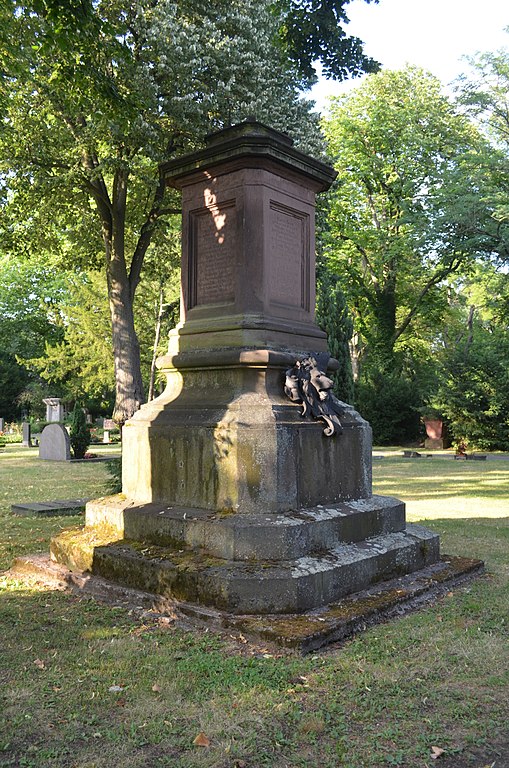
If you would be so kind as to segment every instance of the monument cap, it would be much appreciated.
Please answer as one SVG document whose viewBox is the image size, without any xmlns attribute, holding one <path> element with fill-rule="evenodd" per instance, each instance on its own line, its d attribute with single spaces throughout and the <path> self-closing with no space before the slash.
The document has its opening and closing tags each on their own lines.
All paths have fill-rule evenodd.
<svg viewBox="0 0 509 768">
<path fill-rule="evenodd" d="M 236 163 L 243 168 L 271 165 L 283 166 L 300 176 L 313 181 L 316 192 L 328 189 L 338 174 L 332 167 L 300 151 L 293 146 L 293 140 L 287 135 L 256 121 L 250 119 L 210 134 L 206 138 L 206 148 L 170 161 L 163 165 L 163 172 L 169 185 L 179 189 L 189 183 L 205 172 L 229 172 Z"/>
</svg>

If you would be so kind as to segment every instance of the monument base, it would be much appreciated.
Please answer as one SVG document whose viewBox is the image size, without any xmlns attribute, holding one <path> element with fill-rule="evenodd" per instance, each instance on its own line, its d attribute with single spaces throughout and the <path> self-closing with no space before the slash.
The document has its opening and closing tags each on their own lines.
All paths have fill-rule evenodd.
<svg viewBox="0 0 509 768">
<path fill-rule="evenodd" d="M 137 507 L 119 496 L 87 504 L 87 526 L 81 530 L 64 532 L 51 541 L 51 557 L 71 569 L 85 570 L 123 585 L 167 597 L 225 610 L 235 614 L 300 613 L 321 607 L 386 580 L 418 571 L 439 561 L 439 537 L 421 526 L 405 524 L 404 505 L 395 498 L 375 497 L 304 509 L 294 513 L 222 516 L 203 510 L 152 504 Z"/>
<path fill-rule="evenodd" d="M 220 351 L 209 360 L 203 353 L 191 359 L 182 357 L 179 370 L 164 359 L 169 384 L 163 395 L 141 408 L 123 429 L 123 494 L 88 503 L 84 530 L 60 533 L 51 543 L 51 558 L 72 569 L 85 570 L 127 587 L 239 615 L 298 614 L 321 607 L 392 578 L 405 576 L 439 562 L 439 536 L 419 526 L 406 524 L 404 503 L 392 498 L 371 495 L 371 429 L 353 408 L 341 403 L 341 434 L 327 438 L 323 421 L 304 419 L 301 407 L 284 396 L 285 369 L 296 359 L 293 355 L 269 350 Z"/>
</svg>

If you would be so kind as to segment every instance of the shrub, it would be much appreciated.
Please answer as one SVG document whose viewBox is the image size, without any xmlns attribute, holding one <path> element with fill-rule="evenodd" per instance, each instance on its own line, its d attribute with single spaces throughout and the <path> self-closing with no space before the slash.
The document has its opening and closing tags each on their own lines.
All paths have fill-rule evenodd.
<svg viewBox="0 0 509 768">
<path fill-rule="evenodd" d="M 81 406 L 77 402 L 71 414 L 70 423 L 70 441 L 74 459 L 83 459 L 90 443 L 90 429 L 86 422 L 86 416 Z"/>
<path fill-rule="evenodd" d="M 376 445 L 390 445 L 403 444 L 416 439 L 420 430 L 420 396 L 414 383 L 397 374 L 386 374 L 378 372 L 367 380 L 361 381 L 358 385 L 356 400 L 356 407 L 362 416 L 370 422 L 373 430 L 373 440 Z"/>
<path fill-rule="evenodd" d="M 5 426 L 3 436 L 5 444 L 22 443 L 22 427 L 16 421 L 11 423 L 6 423 Z"/>
</svg>

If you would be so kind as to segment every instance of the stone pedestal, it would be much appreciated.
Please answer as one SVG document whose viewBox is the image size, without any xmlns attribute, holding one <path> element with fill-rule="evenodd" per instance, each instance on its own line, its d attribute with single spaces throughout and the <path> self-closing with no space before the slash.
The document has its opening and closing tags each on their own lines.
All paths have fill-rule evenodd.
<svg viewBox="0 0 509 768">
<path fill-rule="evenodd" d="M 245 123 L 210 136 L 205 150 L 167 164 L 168 183 L 182 190 L 183 230 L 181 321 L 170 337 L 168 354 L 157 362 L 168 378 L 165 392 L 135 414 L 123 429 L 123 495 L 87 504 L 85 532 L 60 536 L 52 542 L 52 557 L 73 567 L 84 568 L 127 585 L 241 614 L 292 613 L 316 608 L 388 578 L 416 571 L 439 560 L 438 536 L 418 526 L 406 526 L 403 504 L 397 500 L 371 496 L 371 428 L 352 407 L 340 403 L 343 432 L 327 438 L 322 421 L 302 418 L 302 407 L 285 396 L 285 372 L 299 360 L 327 352 L 326 336 L 315 324 L 314 206 L 316 193 L 328 188 L 336 172 L 294 149 L 289 138 L 256 123 Z"/>
<path fill-rule="evenodd" d="M 31 447 L 31 425 L 27 422 L 22 422 L 22 443 L 23 447 Z"/>
<path fill-rule="evenodd" d="M 52 397 L 44 399 L 43 398 L 43 402 L 46 406 L 46 421 L 51 423 L 56 422 L 62 422 L 64 418 L 64 409 L 60 399 L 61 398 Z"/>
</svg>

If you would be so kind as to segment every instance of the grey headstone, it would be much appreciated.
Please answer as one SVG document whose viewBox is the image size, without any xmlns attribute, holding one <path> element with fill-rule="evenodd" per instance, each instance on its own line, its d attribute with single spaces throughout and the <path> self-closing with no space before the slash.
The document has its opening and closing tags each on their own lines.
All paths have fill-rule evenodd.
<svg viewBox="0 0 509 768">
<path fill-rule="evenodd" d="M 22 445 L 25 447 L 31 447 L 31 425 L 27 422 L 23 422 L 22 427 Z"/>
<path fill-rule="evenodd" d="M 54 423 L 46 426 L 43 431 L 40 438 L 39 453 L 39 458 L 45 460 L 61 461 L 70 460 L 70 439 L 66 429 L 60 424 Z"/>
<path fill-rule="evenodd" d="M 3 417 L 0 417 L 0 432 L 3 432 L 5 427 L 5 421 Z"/>
</svg>

